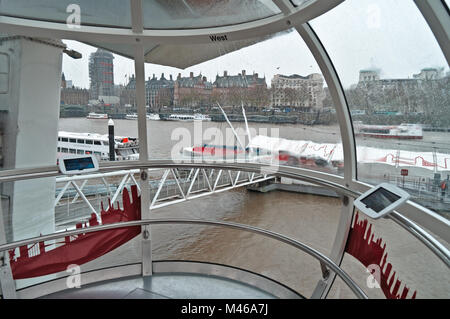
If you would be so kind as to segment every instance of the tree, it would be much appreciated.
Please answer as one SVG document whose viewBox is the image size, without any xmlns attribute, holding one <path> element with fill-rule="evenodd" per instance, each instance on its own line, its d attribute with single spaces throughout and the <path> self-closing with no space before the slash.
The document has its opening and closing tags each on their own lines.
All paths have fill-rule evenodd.
<svg viewBox="0 0 450 319">
<path fill-rule="evenodd" d="M 262 108 L 267 106 L 270 104 L 271 98 L 270 90 L 267 87 L 263 86 L 256 86 L 255 88 L 251 90 L 250 101 L 250 105 Z"/>
</svg>

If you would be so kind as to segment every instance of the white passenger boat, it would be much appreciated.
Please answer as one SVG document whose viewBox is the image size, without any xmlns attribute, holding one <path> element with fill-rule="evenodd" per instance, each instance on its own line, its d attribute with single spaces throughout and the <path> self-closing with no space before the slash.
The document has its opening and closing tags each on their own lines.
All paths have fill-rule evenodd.
<svg viewBox="0 0 450 319">
<path fill-rule="evenodd" d="M 87 119 L 108 119 L 108 115 L 106 114 L 104 114 L 92 112 L 88 114 Z"/>
<path fill-rule="evenodd" d="M 171 114 L 167 119 L 167 120 L 172 121 L 193 121 L 194 119 L 194 115 L 188 114 Z"/>
<path fill-rule="evenodd" d="M 211 121 L 211 118 L 209 116 L 198 113 L 196 114 L 194 114 L 194 120 L 197 121 Z"/>
<path fill-rule="evenodd" d="M 403 139 L 423 139 L 423 131 L 421 125 L 417 124 L 409 124 L 405 123 L 398 125 L 370 125 L 364 124 L 360 121 L 354 121 L 355 136 L 360 136 L 378 138 Z"/>
<path fill-rule="evenodd" d="M 125 119 L 130 120 L 136 120 L 138 119 L 138 115 L 135 113 L 131 113 L 133 114 L 127 114 L 125 117 Z"/>
<path fill-rule="evenodd" d="M 171 114 L 167 119 L 167 120 L 174 121 L 211 121 L 211 119 L 209 116 L 198 113 L 194 114 Z"/>
<path fill-rule="evenodd" d="M 149 120 L 160 120 L 159 114 L 155 114 L 153 113 L 151 114 L 146 114 L 146 119 Z M 125 117 L 125 119 L 130 120 L 137 120 L 138 118 L 138 114 L 134 113 L 130 113 L 132 114 L 127 114 Z"/>
<path fill-rule="evenodd" d="M 109 160 L 109 140 L 108 135 L 104 135 L 92 133 L 80 133 L 59 131 L 58 136 L 58 142 L 57 147 L 58 157 L 63 154 L 79 154 L 77 155 L 89 154 L 96 155 L 99 160 Z M 139 156 L 139 146 L 137 138 L 131 137 L 115 136 L 115 160 L 137 160 Z"/>
<path fill-rule="evenodd" d="M 150 120 L 160 120 L 160 118 L 159 114 L 153 113 L 149 114 L 147 114 L 147 119 Z"/>
</svg>

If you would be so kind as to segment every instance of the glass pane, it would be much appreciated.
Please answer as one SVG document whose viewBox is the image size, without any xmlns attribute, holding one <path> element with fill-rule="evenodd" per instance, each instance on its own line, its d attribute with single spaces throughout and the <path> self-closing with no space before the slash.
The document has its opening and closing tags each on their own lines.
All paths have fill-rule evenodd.
<svg viewBox="0 0 450 319">
<path fill-rule="evenodd" d="M 447 196 L 448 191 L 445 185 L 448 181 L 449 170 L 447 162 L 450 157 L 450 144 L 448 144 L 450 121 L 450 81 L 448 65 L 430 29 L 413 2 L 409 1 L 397 1 L 373 0 L 355 1 L 351 0 L 345 2 L 332 11 L 314 20 L 312 25 L 328 50 L 342 81 L 351 111 L 356 138 L 358 165 L 358 179 L 374 184 L 382 182 L 390 182 L 406 189 L 418 203 L 448 216 L 450 205 Z"/>
<path fill-rule="evenodd" d="M 86 228 L 100 224 L 107 224 L 140 219 L 140 212 L 137 208 L 138 191 L 135 184 L 139 182 L 139 173 L 121 171 L 108 176 L 90 174 L 84 179 L 79 175 L 72 177 L 62 176 L 10 182 L 0 184 L 1 199 L 0 216 L 3 228 L 0 240 L 5 239 L 7 243 L 79 228 Z M 85 271 L 134 262 L 140 262 L 141 258 L 140 240 L 135 237 L 140 234 L 140 226 L 116 231 L 110 231 L 62 237 L 54 240 L 47 240 L 9 250 L 9 257 L 13 275 L 18 289 L 45 281 L 67 276 L 70 265 L 78 265 Z M 117 254 L 127 256 L 123 259 L 111 257 Z M 108 247 L 102 246 L 107 241 Z M 54 264 L 55 258 L 60 261 Z M 107 252 L 109 257 L 103 257 Z"/>
<path fill-rule="evenodd" d="M 0 15 L 3 15 L 38 20 L 66 23 L 70 25 L 90 25 L 120 27 L 131 27 L 131 20 L 130 5 L 129 1 L 117 0 L 76 1 L 70 0 L 35 0 L 31 1 L 23 0 L 5 0 L 0 2 Z M 116 18 L 120 15 L 120 19 Z"/>
<path fill-rule="evenodd" d="M 271 1 L 263 0 L 257 0 L 243 1 L 239 0 L 223 1 L 211 0 L 205 1 L 181 0 L 162 1 L 158 0 L 144 0 L 143 3 L 144 28 L 151 29 L 175 29 L 212 27 L 229 25 L 252 21 L 268 17 L 277 14 L 281 12 L 277 6 Z"/>
<path fill-rule="evenodd" d="M 73 41 L 64 41 L 72 49 L 78 50 L 82 55 L 82 59 L 74 60 L 64 54 L 61 81 L 61 100 L 59 126 L 59 135 L 62 141 L 58 141 L 58 146 L 62 148 L 69 148 L 69 153 L 85 154 L 95 154 L 100 161 L 108 161 L 112 159 L 110 154 L 114 154 L 114 160 L 137 160 L 139 155 L 139 142 L 137 138 L 137 125 L 125 120 L 130 110 L 129 104 L 123 97 L 125 89 L 126 76 L 134 70 L 134 64 L 132 60 L 113 54 L 107 51 Z M 113 119 L 114 135 L 114 152 L 110 151 L 109 119 Z"/>
<path fill-rule="evenodd" d="M 400 296 L 406 292 L 406 299 L 411 299 L 415 293 L 417 299 L 435 298 L 448 298 L 450 291 L 448 280 L 441 280 L 449 275 L 447 266 L 422 243 L 418 239 L 391 220 L 387 219 L 369 220 L 366 227 L 359 228 L 363 236 L 368 229 L 364 239 L 360 237 L 359 245 L 354 245 L 349 254 L 348 250 L 343 259 L 342 267 L 366 293 L 371 298 L 386 298 L 386 294 L 393 297 L 397 280 L 400 282 L 395 296 Z M 354 294 L 346 286 L 343 281 L 337 278 L 327 298 L 354 298 Z M 359 226 L 367 218 L 359 212 L 358 219 Z M 448 248 L 448 243 L 438 239 L 442 245 Z M 372 245 L 367 245 L 370 240 Z"/>
<path fill-rule="evenodd" d="M 281 165 L 290 165 L 323 171 L 328 173 L 339 174 L 343 172 L 343 158 L 340 134 L 333 103 L 317 64 L 299 35 L 292 31 L 276 35 L 271 39 L 228 54 L 219 52 L 221 48 L 217 47 L 219 57 L 183 70 L 150 64 L 146 65 L 147 105 L 151 114 L 158 114 L 161 121 L 148 121 L 150 158 L 191 159 L 198 156 L 205 158 L 246 159 L 270 160 Z M 133 89 L 135 80 L 132 76 L 126 86 Z M 280 52 L 279 47 L 290 48 Z M 245 119 L 247 119 L 249 130 L 245 127 Z M 166 101 L 160 100 L 167 95 Z M 132 105 L 132 98 L 127 104 Z"/>
<path fill-rule="evenodd" d="M 292 288 L 309 298 L 321 276 L 320 264 L 317 260 L 288 245 L 259 235 L 227 228 L 178 225 L 156 226 L 152 227 L 153 260 L 189 260 L 225 264 L 259 273 L 274 279 Z M 208 219 L 244 224 L 269 230 L 285 235 L 310 245 L 326 255 L 330 254 L 340 215 L 341 202 L 338 198 L 318 196 L 281 191 L 262 193 L 238 189 L 233 191 L 222 192 L 183 203 L 183 209 L 178 209 L 176 205 L 152 210 L 152 217 Z M 163 187 L 162 194 L 167 191 Z"/>
<path fill-rule="evenodd" d="M 299 7 L 308 3 L 312 2 L 314 0 L 290 0 L 290 1 L 295 7 Z"/>
<path fill-rule="evenodd" d="M 263 161 L 317 170 L 339 175 L 343 166 L 339 128 L 331 99 L 319 68 L 302 39 L 294 30 L 277 35 L 266 41 L 229 53 L 219 45 L 214 47 L 219 57 L 183 70 L 152 64 L 146 64 L 146 99 L 149 113 L 159 116 L 147 121 L 150 159 L 196 160 Z M 325 253 L 330 253 L 342 205 L 331 191 L 325 197 L 316 195 L 317 188 L 311 187 L 309 194 L 304 183 L 283 178 L 277 191 L 267 193 L 248 191 L 244 188 L 203 196 L 201 200 L 184 202 L 182 211 L 175 206 L 164 206 L 173 201 L 183 200 L 180 188 L 188 198 L 210 191 L 208 186 L 229 187 L 232 179 L 247 179 L 249 174 L 208 169 L 204 172 L 179 168 L 176 174 L 168 173 L 164 183 L 160 184 L 164 170 L 150 172 L 151 186 L 152 216 L 186 217 L 223 220 L 248 224 L 286 234 L 309 244 Z M 180 225 L 152 227 L 155 246 L 154 259 L 184 259 L 224 263 L 262 273 L 295 288 L 306 296 L 311 295 L 321 275 L 319 264 L 316 260 L 291 248 L 259 236 L 228 229 Z M 277 260 L 290 260 L 279 265 L 265 260 L 257 252 L 275 251 Z M 173 84 L 173 99 L 162 101 Z M 245 125 L 244 112 L 248 122 L 250 139 Z M 131 77 L 129 87 L 134 88 L 135 79 Z M 304 269 L 300 273 L 294 269 Z"/>
</svg>

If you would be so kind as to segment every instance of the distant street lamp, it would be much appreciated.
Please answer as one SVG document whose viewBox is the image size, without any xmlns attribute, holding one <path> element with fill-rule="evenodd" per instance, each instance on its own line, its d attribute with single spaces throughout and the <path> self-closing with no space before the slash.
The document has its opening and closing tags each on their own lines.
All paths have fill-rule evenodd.
<svg viewBox="0 0 450 319">
<path fill-rule="evenodd" d="M 66 54 L 74 59 L 78 59 L 82 58 L 82 54 L 74 50 L 72 50 L 64 49 L 63 52 L 66 53 Z"/>
</svg>

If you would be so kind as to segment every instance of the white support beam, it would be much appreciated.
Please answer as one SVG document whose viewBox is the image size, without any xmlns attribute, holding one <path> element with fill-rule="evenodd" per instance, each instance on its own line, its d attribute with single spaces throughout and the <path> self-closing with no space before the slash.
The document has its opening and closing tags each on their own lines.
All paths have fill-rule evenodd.
<svg viewBox="0 0 450 319">
<path fill-rule="evenodd" d="M 60 192 L 55 200 L 55 202 L 54 206 L 56 207 L 56 206 L 59 202 L 69 186 L 72 184 L 70 183 L 72 182 L 68 181 Z"/>
<path fill-rule="evenodd" d="M 219 170 L 219 171 L 216 178 L 213 188 L 213 191 L 215 191 L 217 187 L 219 181 L 222 174 L 223 170 Z"/>
<path fill-rule="evenodd" d="M 130 178 L 136 186 L 139 192 L 141 192 L 141 188 L 140 185 L 136 180 L 133 174 L 131 172 L 130 174 Z"/>
<path fill-rule="evenodd" d="M 136 98 L 137 107 L 138 115 L 138 129 L 139 151 L 139 160 L 142 161 L 148 160 L 149 156 L 148 147 L 147 128 L 146 109 L 146 103 L 145 74 L 144 51 L 143 45 L 139 44 L 135 44 L 135 64 Z"/>
<path fill-rule="evenodd" d="M 136 84 L 136 99 L 138 115 L 138 129 L 139 151 L 139 161 L 143 162 L 149 159 L 147 131 L 146 103 L 145 72 L 145 54 L 143 45 L 140 38 L 135 38 L 136 43 L 134 47 L 134 60 Z M 142 246 L 142 276 L 148 276 L 152 275 L 151 233 L 149 227 L 141 226 Z M 140 169 L 140 176 L 141 202 L 141 219 L 150 219 L 150 188 L 148 180 L 148 169 Z M 133 32 L 139 32 L 142 28 L 142 4 L 140 0 L 132 0 L 131 5 L 133 13 Z"/>
<path fill-rule="evenodd" d="M 83 200 L 88 206 L 91 211 L 97 215 L 97 218 L 99 222 L 101 222 L 101 218 L 100 214 L 99 214 L 88 200 L 75 182 L 71 182 L 72 186 L 76 189 L 77 192 Z"/>
<path fill-rule="evenodd" d="M 234 181 L 230 170 L 226 171 L 228 172 L 228 175 L 230 179 L 230 183 L 233 187 L 234 185 Z"/>
<path fill-rule="evenodd" d="M 118 197 L 122 191 L 124 187 L 126 182 L 127 182 L 129 175 L 130 174 L 126 174 L 122 179 L 112 199 L 111 200 L 111 206 L 113 206 Z"/>
<path fill-rule="evenodd" d="M 108 184 L 105 178 L 106 177 L 101 177 L 102 180 L 107 190 L 108 195 L 110 198 L 112 194 L 110 189 L 109 182 Z"/>
<path fill-rule="evenodd" d="M 157 191 L 152 200 L 151 204 L 149 206 L 150 208 L 153 207 L 157 200 L 164 184 L 170 171 L 169 169 L 165 171 L 161 180 L 160 181 Z"/>
<path fill-rule="evenodd" d="M 196 169 L 194 175 L 190 184 L 187 192 L 186 193 L 186 197 L 188 197 L 192 190 L 192 188 L 196 180 L 199 173 L 200 169 Z"/>
<path fill-rule="evenodd" d="M 80 191 L 83 191 L 85 185 L 87 184 L 88 180 L 84 180 L 80 188 Z M 74 200 L 73 198 L 72 203 L 75 203 L 79 196 L 78 192 L 74 197 Z"/>
<path fill-rule="evenodd" d="M 295 8 L 289 0 L 273 0 L 273 2 L 280 10 L 284 15 L 288 15 L 292 13 L 293 12 Z"/>
<path fill-rule="evenodd" d="M 349 109 L 343 88 L 338 75 L 331 60 L 322 44 L 312 28 L 307 23 L 296 27 L 296 29 L 307 45 L 319 66 L 327 84 L 335 107 L 340 129 L 342 141 L 344 157 L 344 179 L 345 187 L 350 188 L 357 177 L 357 166 L 356 149 L 352 122 Z M 340 265 L 342 260 L 354 211 L 352 205 L 347 204 L 342 207 L 339 225 L 334 239 L 332 255 L 333 261 Z M 337 274 L 334 273 L 329 276 L 325 286 L 323 281 L 319 281 L 314 292 L 314 297 L 321 298 L 325 298 Z"/>
<path fill-rule="evenodd" d="M 413 0 L 427 22 L 437 41 L 446 59 L 448 64 L 450 64 L 450 23 L 449 10 L 443 0 Z"/>
<path fill-rule="evenodd" d="M 132 29 L 134 33 L 142 33 L 143 31 L 143 25 L 142 4 L 142 0 L 130 0 L 131 18 L 132 25 Z"/>
<path fill-rule="evenodd" d="M 234 184 L 234 186 L 236 186 L 239 180 L 240 175 L 241 171 L 238 171 L 238 172 L 235 179 Z"/>
<path fill-rule="evenodd" d="M 206 169 L 202 169 L 202 170 L 204 177 L 206 180 L 208 187 L 208 188 L 211 192 L 213 189 L 209 180 L 209 178 L 205 170 Z"/>
<path fill-rule="evenodd" d="M 176 182 L 178 188 L 183 198 L 187 198 L 186 197 L 181 186 L 179 182 L 178 177 L 174 170 L 175 169 L 171 169 L 172 175 L 173 175 Z"/>
</svg>

